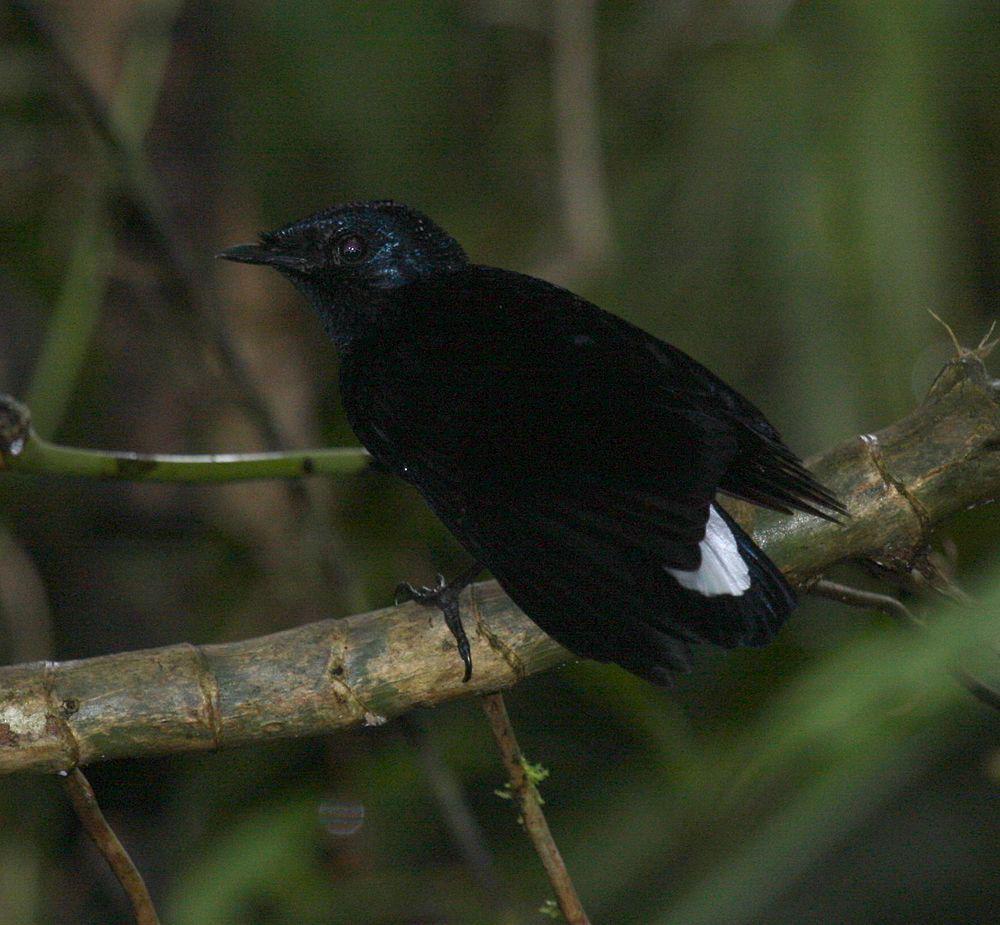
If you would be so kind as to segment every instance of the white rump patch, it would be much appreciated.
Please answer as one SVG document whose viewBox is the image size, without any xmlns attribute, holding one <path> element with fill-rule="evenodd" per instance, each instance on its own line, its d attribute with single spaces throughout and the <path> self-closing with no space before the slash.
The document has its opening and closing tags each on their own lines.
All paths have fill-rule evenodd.
<svg viewBox="0 0 1000 925">
<path fill-rule="evenodd" d="M 727 595 L 740 596 L 749 588 L 751 583 L 748 566 L 740 553 L 733 533 L 714 506 L 711 506 L 704 539 L 700 542 L 701 564 L 697 570 L 666 569 L 684 587 L 707 596 Z"/>
</svg>

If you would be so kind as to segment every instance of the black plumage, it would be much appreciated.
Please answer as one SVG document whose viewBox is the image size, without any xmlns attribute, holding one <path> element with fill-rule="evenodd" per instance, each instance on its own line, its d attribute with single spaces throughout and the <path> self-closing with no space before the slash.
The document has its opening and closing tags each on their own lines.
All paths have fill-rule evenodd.
<svg viewBox="0 0 1000 925">
<path fill-rule="evenodd" d="M 712 373 L 677 349 L 557 286 L 514 272 L 471 264 L 458 244 L 427 218 L 395 202 L 371 202 L 335 207 L 221 254 L 230 259 L 276 266 L 310 299 L 342 354 L 340 381 L 345 410 L 356 434 L 377 460 L 414 485 L 462 544 L 538 625 L 579 655 L 615 662 L 658 684 L 689 664 L 688 643 L 709 642 L 728 647 L 766 644 L 793 608 L 796 597 L 778 570 L 713 500 L 718 491 L 784 511 L 797 509 L 828 518 L 844 509 L 810 474 L 757 409 Z"/>
</svg>

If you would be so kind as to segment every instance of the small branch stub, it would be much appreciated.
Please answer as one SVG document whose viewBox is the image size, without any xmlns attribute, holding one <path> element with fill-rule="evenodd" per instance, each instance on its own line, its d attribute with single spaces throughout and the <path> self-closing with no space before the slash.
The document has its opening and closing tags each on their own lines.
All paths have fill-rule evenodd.
<svg viewBox="0 0 1000 925">
<path fill-rule="evenodd" d="M 61 776 L 64 789 L 84 828 L 108 863 L 126 894 L 134 912 L 136 925 L 161 925 L 144 880 L 128 853 L 108 823 L 97 801 L 96 796 L 88 780 L 77 767 Z"/>
<path fill-rule="evenodd" d="M 482 703 L 508 775 L 512 795 L 517 802 L 525 829 L 540 859 L 553 888 L 560 911 L 569 925 L 590 925 L 564 861 L 553 838 L 541 806 L 541 800 L 534 782 L 530 778 L 501 693 L 483 695 Z"/>
</svg>

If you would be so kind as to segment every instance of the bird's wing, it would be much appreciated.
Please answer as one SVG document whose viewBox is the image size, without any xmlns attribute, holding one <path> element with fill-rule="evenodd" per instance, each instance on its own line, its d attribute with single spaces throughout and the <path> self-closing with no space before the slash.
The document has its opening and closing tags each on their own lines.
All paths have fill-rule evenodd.
<svg viewBox="0 0 1000 925">
<path fill-rule="evenodd" d="M 572 533 L 582 543 L 621 544 L 648 550 L 672 568 L 697 569 L 710 502 L 739 445 L 734 425 L 690 400 L 657 356 L 625 338 L 612 317 L 557 288 L 504 292 L 502 304 L 496 303 L 496 288 L 469 282 L 456 294 L 417 290 L 409 296 L 413 320 L 359 363 L 367 363 L 365 379 L 365 413 L 355 416 L 363 439 L 377 443 L 375 452 L 421 489 L 436 508 L 447 498 L 461 498 L 465 507 L 487 504 L 513 511 L 522 510 Z M 452 317 L 428 319 L 420 299 L 454 308 Z"/>
<path fill-rule="evenodd" d="M 730 495 L 786 513 L 799 510 L 833 521 L 847 512 L 835 495 L 813 477 L 800 460 L 785 444 L 778 432 L 755 406 L 705 367 L 676 348 L 642 332 L 636 332 L 642 337 L 647 349 L 657 356 L 662 366 L 689 397 L 691 404 L 716 419 L 726 421 L 731 427 L 738 448 L 720 481 L 720 489 Z"/>
</svg>

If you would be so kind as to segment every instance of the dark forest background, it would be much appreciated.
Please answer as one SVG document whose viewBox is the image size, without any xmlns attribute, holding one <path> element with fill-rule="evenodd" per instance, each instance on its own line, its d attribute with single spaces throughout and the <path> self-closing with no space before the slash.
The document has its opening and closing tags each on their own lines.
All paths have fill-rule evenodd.
<svg viewBox="0 0 1000 925">
<path fill-rule="evenodd" d="M 52 33 L 0 3 L 0 388 L 29 402 L 39 433 L 69 444 L 154 452 L 240 451 L 265 446 L 253 386 L 283 446 L 354 444 L 338 403 L 335 350 L 278 275 L 212 261 L 216 250 L 341 200 L 390 196 L 422 208 L 455 235 L 477 261 L 548 276 L 694 354 L 761 406 L 803 456 L 900 417 L 921 397 L 952 348 L 932 309 L 972 344 L 997 314 L 998 136 L 996 6 L 986 0 L 534 3 L 525 0 L 409 3 L 68 0 L 38 5 Z M 581 663 L 524 682 L 507 699 L 527 754 L 552 772 L 542 787 L 550 822 L 594 921 L 619 924 L 992 923 L 1000 906 L 999 719 L 947 678 L 939 643 L 906 636 L 884 617 L 808 598 L 774 645 L 760 652 L 701 651 L 694 673 L 659 691 L 613 667 Z M 550 889 L 508 803 L 494 794 L 504 778 L 478 704 L 464 700 L 418 716 L 420 730 L 395 723 L 323 739 L 94 767 L 89 776 L 170 925 L 276 925 L 539 922 Z M 0 481 L 0 659 L 71 658 L 168 643 L 230 640 L 388 604 L 397 581 L 454 572 L 466 559 L 410 488 L 375 472 L 308 484 L 310 514 L 282 483 L 187 488 L 6 477 Z M 0 779 L 0 923 L 124 923 L 129 919 L 117 887 L 51 779 Z M 1000 522 L 989 506 L 957 518 L 936 543 L 970 590 L 995 588 Z M 500 889 L 493 892 L 454 844 L 421 754 L 449 768 L 483 831 Z M 246 368 L 236 381 L 217 347 L 220 318 Z M 107 111 L 105 131 L 94 131 L 79 81 Z"/>
</svg>

